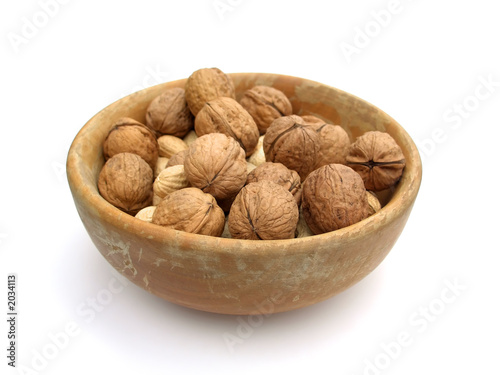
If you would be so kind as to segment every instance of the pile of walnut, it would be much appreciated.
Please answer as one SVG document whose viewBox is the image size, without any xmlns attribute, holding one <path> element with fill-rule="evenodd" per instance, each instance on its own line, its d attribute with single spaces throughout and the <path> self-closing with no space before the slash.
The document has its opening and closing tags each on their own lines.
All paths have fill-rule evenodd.
<svg viewBox="0 0 500 375">
<path fill-rule="evenodd" d="M 110 131 L 103 145 L 103 153 L 106 160 L 99 177 L 98 186 L 101 195 L 114 206 L 142 220 L 166 227 L 197 234 L 257 240 L 288 239 L 333 231 L 363 220 L 380 209 L 381 205 L 374 193 L 392 188 L 402 176 L 405 160 L 401 149 L 389 134 L 376 131 L 367 132 L 352 143 L 344 129 L 313 116 L 300 116 L 292 114 L 292 105 L 284 93 L 271 87 L 257 86 L 243 93 L 240 102 L 235 101 L 235 91 L 231 78 L 216 68 L 198 70 L 189 77 L 184 88 L 168 89 L 149 104 L 144 124 L 129 118 L 121 118 Z"/>
</svg>

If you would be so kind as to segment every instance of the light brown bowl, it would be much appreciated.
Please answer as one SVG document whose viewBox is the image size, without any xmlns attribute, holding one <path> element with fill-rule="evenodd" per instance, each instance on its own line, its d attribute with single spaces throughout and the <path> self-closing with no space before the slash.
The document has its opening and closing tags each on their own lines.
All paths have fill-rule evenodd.
<svg viewBox="0 0 500 375">
<path fill-rule="evenodd" d="M 67 175 L 77 210 L 86 229 L 96 247 L 111 265 L 135 284 L 160 297 L 177 304 L 200 310 L 228 314 L 266 314 L 296 309 L 316 303 L 338 294 L 361 280 L 377 267 L 390 251 L 404 227 L 416 198 L 421 180 L 421 161 L 415 144 L 399 124 L 380 109 L 352 95 L 320 83 L 289 76 L 255 73 L 231 74 L 238 94 L 256 85 L 267 85 L 282 90 L 292 102 L 294 114 L 312 114 L 343 126 L 353 139 L 366 131 L 377 130 L 388 132 L 402 148 L 407 162 L 403 176 L 388 203 L 376 214 L 356 224 L 334 232 L 299 239 L 268 241 L 253 241 L 208 237 L 163 228 L 137 219 L 112 206 L 99 195 L 96 182 L 103 163 L 102 144 L 109 130 L 118 118 L 125 116 L 144 122 L 147 105 L 165 89 L 184 86 L 185 80 L 165 83 L 132 94 L 108 106 L 92 118 L 79 132 L 70 149 L 67 162 Z"/>
</svg>

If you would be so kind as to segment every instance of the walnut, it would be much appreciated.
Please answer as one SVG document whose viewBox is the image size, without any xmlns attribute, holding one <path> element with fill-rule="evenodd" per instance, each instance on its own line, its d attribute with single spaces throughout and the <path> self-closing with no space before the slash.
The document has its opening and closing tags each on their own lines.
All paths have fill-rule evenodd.
<svg viewBox="0 0 500 375">
<path fill-rule="evenodd" d="M 307 124 L 311 124 L 319 136 L 320 151 L 319 151 L 314 169 L 316 169 L 324 165 L 331 164 L 345 164 L 348 150 L 351 143 L 347 132 L 340 126 L 326 123 L 320 119 L 313 116 L 301 116 Z"/>
<path fill-rule="evenodd" d="M 222 200 L 234 196 L 243 186 L 246 180 L 247 174 L 247 166 L 244 151 L 234 139 L 223 134 L 217 133 L 212 133 L 200 137 L 194 142 L 190 146 L 184 161 L 185 172 L 188 180 L 192 186 L 199 188 L 205 192 L 211 194 L 218 200 Z"/>
<path fill-rule="evenodd" d="M 345 130 L 340 125 L 325 124 L 315 129 L 320 137 L 320 150 L 315 169 L 327 164 L 345 164 L 348 150 L 351 143 L 349 136 Z"/>
<path fill-rule="evenodd" d="M 167 166 L 170 159 L 168 158 L 162 157 L 158 157 L 158 159 L 154 169 L 154 178 L 156 178 Z"/>
<path fill-rule="evenodd" d="M 169 228 L 196 234 L 220 237 L 224 228 L 225 216 L 221 208 L 218 206 L 214 197 L 196 188 L 189 187 L 181 190 L 176 191 L 166 196 L 157 206 L 152 219 L 152 223 Z"/>
<path fill-rule="evenodd" d="M 289 169 L 281 163 L 265 162 L 248 174 L 246 184 L 266 180 L 274 182 L 282 186 L 293 195 L 298 205 L 300 205 L 301 199 L 301 179 L 297 172 Z"/>
<path fill-rule="evenodd" d="M 248 112 L 235 100 L 231 98 L 221 97 L 205 103 L 205 104 L 198 113 L 195 120 L 195 130 L 198 136 L 213 133 L 222 133 L 235 139 L 246 152 L 246 156 L 250 156 L 254 151 L 258 142 L 259 136 L 259 131 L 255 122 Z"/>
<path fill-rule="evenodd" d="M 153 194 L 153 172 L 151 168 L 140 156 L 130 153 L 121 153 L 115 155 L 108 160 L 103 167 L 99 175 L 98 184 L 98 188 L 100 193 L 104 199 L 116 207 L 132 215 L 134 215 L 143 208 L 151 205 Z"/>
<path fill-rule="evenodd" d="M 183 165 L 177 165 L 175 166 L 169 167 L 162 171 L 155 180 L 153 184 L 153 188 L 154 194 L 160 198 L 163 198 L 167 195 L 175 191 L 188 187 L 189 183 L 186 178 Z"/>
<path fill-rule="evenodd" d="M 266 161 L 266 160 L 263 148 L 263 144 L 264 136 L 260 136 L 255 150 L 246 160 L 256 166 L 258 166 Z"/>
<path fill-rule="evenodd" d="M 159 146 L 155 134 L 149 128 L 137 121 L 130 118 L 121 118 L 116 122 L 114 126 L 109 132 L 103 144 L 103 152 L 105 161 L 117 154 L 126 152 L 136 154 L 143 158 L 149 164 L 151 168 L 154 168 L 158 158 L 159 152 Z"/>
<path fill-rule="evenodd" d="M 149 206 L 140 210 L 135 216 L 137 218 L 143 221 L 150 222 L 151 224 L 152 220 L 152 217 L 156 209 L 156 207 L 154 206 Z"/>
<path fill-rule="evenodd" d="M 306 124 L 301 117 L 294 115 L 277 118 L 274 120 L 265 135 L 263 143 L 264 152 L 266 156 L 266 161 L 277 162 L 284 164 L 288 168 L 297 171 L 303 181 L 314 169 L 320 148 L 319 137 L 313 126 Z"/>
<path fill-rule="evenodd" d="M 330 164 L 319 168 L 311 173 L 306 179 L 303 184 L 302 201 L 302 207 L 304 218 L 309 227 L 314 234 L 319 234 L 343 228 L 358 222 L 369 216 L 368 215 L 369 209 L 367 200 L 365 187 L 361 178 L 355 171 L 348 167 L 340 164 Z"/>
<path fill-rule="evenodd" d="M 175 154 L 183 150 L 186 150 L 188 147 L 182 139 L 174 136 L 169 135 L 165 135 L 158 138 L 159 150 L 159 155 L 163 157 L 171 158 Z"/>
<path fill-rule="evenodd" d="M 265 134 L 268 128 L 274 119 L 284 116 L 292 115 L 292 106 L 285 94 L 281 91 L 269 86 L 256 86 L 243 93 L 240 103 L 254 119 L 258 127 L 260 134 Z"/>
<path fill-rule="evenodd" d="M 167 167 L 171 167 L 177 165 L 182 165 L 184 164 L 184 160 L 188 150 L 186 149 L 185 149 L 173 155 L 169 160 L 167 164 Z"/>
<path fill-rule="evenodd" d="M 368 205 L 369 205 L 369 215 L 372 215 L 377 212 L 381 209 L 381 204 L 375 193 L 371 192 L 372 191 L 367 191 L 366 193 Z"/>
<path fill-rule="evenodd" d="M 230 233 L 233 238 L 244 239 L 262 240 L 285 239 L 294 238 L 299 215 L 298 207 L 294 198 L 291 193 L 281 186 L 271 181 L 263 180 L 245 186 L 236 197 L 228 216 L 228 225 Z"/>
<path fill-rule="evenodd" d="M 213 100 L 219 97 L 224 97 L 235 98 L 235 92 L 234 85 L 231 78 L 217 68 L 205 68 L 195 71 L 187 80 L 185 86 L 186 100 L 192 113 L 196 116 L 206 102 Z"/>
<path fill-rule="evenodd" d="M 362 178 L 367 190 L 380 191 L 388 188 L 396 184 L 401 177 L 405 166 L 405 159 L 402 150 L 392 137 L 387 133 L 376 131 L 370 131 L 357 138 L 355 142 L 350 146 L 346 160 L 348 166 L 354 169 Z"/>
<path fill-rule="evenodd" d="M 167 90 L 153 100 L 147 108 L 146 117 L 146 125 L 160 134 L 165 135 L 171 135 L 179 137 L 183 137 L 194 127 L 194 118 L 189 108 L 185 99 L 185 91 L 181 88 L 172 88 Z"/>
</svg>

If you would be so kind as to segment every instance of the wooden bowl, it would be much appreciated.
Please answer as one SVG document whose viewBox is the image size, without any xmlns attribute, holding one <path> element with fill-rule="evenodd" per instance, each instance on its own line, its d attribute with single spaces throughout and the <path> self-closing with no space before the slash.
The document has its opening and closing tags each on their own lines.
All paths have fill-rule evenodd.
<svg viewBox="0 0 500 375">
<path fill-rule="evenodd" d="M 402 178 L 382 209 L 370 217 L 354 225 L 336 231 L 314 236 L 289 240 L 261 241 L 238 240 L 197 235 L 165 228 L 141 221 L 115 208 L 101 197 L 97 188 L 98 175 L 104 162 L 102 144 L 108 132 L 118 118 L 125 116 L 144 122 L 147 105 L 167 88 L 184 87 L 185 79 L 158 85 L 132 94 L 110 105 L 94 116 L 78 133 L 69 151 L 67 163 L 68 180 L 77 210 L 86 229 L 96 247 L 111 265 L 135 284 L 160 297 L 177 304 L 195 309 L 226 314 L 267 314 L 301 308 L 329 298 L 345 290 L 365 277 L 379 265 L 394 245 L 405 225 L 417 195 L 421 180 L 421 162 L 416 146 L 404 129 L 383 111 L 357 97 L 323 84 L 296 77 L 258 73 L 230 74 L 238 94 L 256 85 L 268 85 L 283 91 L 291 101 L 294 113 L 300 115 L 311 114 L 341 125 L 353 139 L 367 131 L 376 130 L 388 132 L 402 148 L 406 159 L 406 166 Z"/>
</svg>

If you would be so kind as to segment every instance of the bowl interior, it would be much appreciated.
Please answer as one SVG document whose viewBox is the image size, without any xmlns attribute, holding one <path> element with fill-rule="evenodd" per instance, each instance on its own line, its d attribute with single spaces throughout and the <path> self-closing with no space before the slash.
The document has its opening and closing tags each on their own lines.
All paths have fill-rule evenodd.
<svg viewBox="0 0 500 375">
<path fill-rule="evenodd" d="M 294 114 L 301 115 L 313 115 L 344 128 L 352 140 L 368 131 L 376 130 L 389 133 L 402 148 L 407 163 L 402 181 L 397 185 L 396 190 L 404 188 L 407 177 L 413 177 L 414 172 L 421 172 L 421 162 L 417 149 L 410 137 L 399 124 L 383 111 L 363 100 L 352 95 L 320 83 L 296 77 L 272 74 L 256 73 L 237 73 L 230 74 L 235 84 L 236 93 L 238 101 L 244 91 L 256 85 L 272 86 L 284 92 L 292 104 Z M 72 146 L 81 148 L 80 153 L 86 156 L 78 169 L 83 175 L 85 182 L 91 187 L 93 192 L 97 192 L 97 179 L 104 162 L 102 151 L 102 144 L 108 133 L 118 119 L 122 117 L 130 117 L 145 124 L 145 113 L 150 102 L 158 95 L 166 89 L 176 87 L 184 87 L 185 79 L 164 83 L 132 94 L 112 104 L 99 113 L 84 127 L 75 140 L 80 140 Z M 394 190 L 377 193 L 383 205 L 387 204 L 395 194 Z"/>
</svg>

